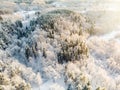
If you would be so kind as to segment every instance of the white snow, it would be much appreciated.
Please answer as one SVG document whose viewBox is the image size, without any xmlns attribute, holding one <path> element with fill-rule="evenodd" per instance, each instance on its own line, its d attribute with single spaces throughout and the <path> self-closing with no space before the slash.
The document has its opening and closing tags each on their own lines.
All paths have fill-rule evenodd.
<svg viewBox="0 0 120 90">
<path fill-rule="evenodd" d="M 66 87 L 64 83 L 64 78 L 61 78 L 57 80 L 50 80 L 46 82 L 40 86 L 40 90 L 66 90 L 66 88 L 64 87 Z"/>
<path fill-rule="evenodd" d="M 120 34 L 120 29 L 116 30 L 114 30 L 111 32 L 107 34 L 101 36 L 99 37 L 105 40 L 108 40 L 115 39 L 116 36 Z"/>
</svg>

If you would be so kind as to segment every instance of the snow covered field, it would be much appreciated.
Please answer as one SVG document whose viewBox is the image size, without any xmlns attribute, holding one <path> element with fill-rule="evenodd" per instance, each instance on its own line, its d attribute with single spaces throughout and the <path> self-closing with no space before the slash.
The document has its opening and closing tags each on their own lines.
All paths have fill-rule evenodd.
<svg viewBox="0 0 120 90">
<path fill-rule="evenodd" d="M 18 11 L 12 14 L 0 15 L 3 17 L 3 21 L 0 21 L 0 90 L 120 90 L 120 16 L 120 8 L 119 4 L 120 4 L 119 0 L 111 1 L 113 0 L 92 0 L 94 1 L 83 0 L 41 0 L 43 7 L 39 10 L 33 10 L 29 11 L 29 10 Z M 81 53 L 79 52 L 79 48 L 83 52 Z M 35 4 L 38 0 L 34 0 Z M 44 5 L 43 5 L 43 1 L 44 1 Z"/>
</svg>

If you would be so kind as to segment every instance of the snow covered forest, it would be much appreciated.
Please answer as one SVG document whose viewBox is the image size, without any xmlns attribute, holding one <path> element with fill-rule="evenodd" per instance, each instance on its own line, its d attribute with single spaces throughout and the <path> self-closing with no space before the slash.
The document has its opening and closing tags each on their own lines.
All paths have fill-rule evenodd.
<svg viewBox="0 0 120 90">
<path fill-rule="evenodd" d="M 120 90 L 120 5 L 120 0 L 58 0 L 0 0 L 0 90 Z"/>
</svg>

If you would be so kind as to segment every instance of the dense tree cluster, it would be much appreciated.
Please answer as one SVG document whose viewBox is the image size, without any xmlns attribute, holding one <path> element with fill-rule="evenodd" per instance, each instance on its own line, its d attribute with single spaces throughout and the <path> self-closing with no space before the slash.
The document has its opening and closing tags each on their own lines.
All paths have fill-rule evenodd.
<svg viewBox="0 0 120 90">
<path fill-rule="evenodd" d="M 5 22 L 7 21 L 4 22 L 4 21 L 0 23 L 0 36 L 1 34 L 0 41 L 0 48 L 6 49 L 7 45 L 12 44 L 12 40 L 16 39 L 25 38 L 23 37 L 27 38 L 31 33 L 32 32 L 34 31 L 36 26 L 35 21 L 36 20 L 31 20 L 30 22 L 30 26 L 29 27 L 25 27 L 24 29 L 22 22 L 23 21 L 18 20 L 14 23 L 10 21 Z"/>
<path fill-rule="evenodd" d="M 21 80 L 23 79 L 19 77 L 20 76 L 22 72 L 18 69 L 20 68 L 16 68 L 10 67 L 10 64 L 5 65 L 5 64 L 0 62 L 0 67 L 2 70 L 0 72 L 0 90 L 7 90 L 8 86 L 10 88 L 8 89 L 15 90 L 31 90 L 31 87 L 29 83 L 27 83 L 23 80 Z M 13 80 L 18 78 L 18 77 L 20 78 L 18 80 L 18 81 Z M 9 72 L 4 72 L 9 70 L 6 70 L 9 68 L 10 69 Z"/>
<path fill-rule="evenodd" d="M 79 60 L 80 59 L 84 57 L 82 56 L 87 56 L 88 58 L 88 49 L 84 41 L 84 40 L 81 39 L 83 33 L 87 31 L 85 30 L 88 30 L 88 28 L 83 28 L 85 27 L 83 23 L 88 23 L 81 15 L 76 13 L 69 10 L 59 9 L 61 10 L 54 10 L 49 12 L 42 15 L 37 18 L 37 23 L 40 27 L 41 28 L 47 32 L 47 37 L 54 40 L 56 36 L 56 35 L 61 37 L 61 38 L 64 38 L 61 36 L 64 36 L 66 32 L 67 33 L 71 33 L 66 36 L 68 37 L 68 38 L 60 39 L 59 40 L 58 42 L 61 44 L 61 50 L 62 51 L 58 52 L 57 56 L 58 58 L 58 62 L 61 63 L 75 60 Z M 72 39 L 71 40 L 67 39 L 72 37 L 70 36 L 73 36 L 77 34 L 79 38 L 79 39 L 76 40 Z M 91 28 L 91 27 L 89 28 L 90 30 Z"/>
<path fill-rule="evenodd" d="M 69 41 L 71 42 L 66 41 L 64 46 L 63 44 L 62 47 L 61 52 L 58 53 L 58 62 L 61 63 L 70 61 L 79 60 L 83 58 L 84 56 L 87 57 L 88 57 L 88 49 L 85 43 L 86 42 L 82 42 L 76 41 L 77 42 Z"/>
<path fill-rule="evenodd" d="M 78 71 L 79 69 L 79 63 L 78 65 L 74 64 L 72 62 L 68 63 L 65 67 L 65 74 L 64 72 L 65 78 L 65 82 L 68 86 L 67 90 L 93 90 L 93 88 L 91 84 L 91 82 L 88 77 L 87 75 L 80 71 Z M 107 90 L 103 87 L 96 87 L 95 90 Z M 72 70 L 72 69 L 76 69 L 77 70 Z"/>
<path fill-rule="evenodd" d="M 35 57 L 35 59 L 38 55 L 37 50 L 37 43 L 35 43 L 30 47 L 31 46 L 26 46 L 25 49 L 25 55 L 28 60 L 29 58 L 30 57 Z"/>
</svg>

